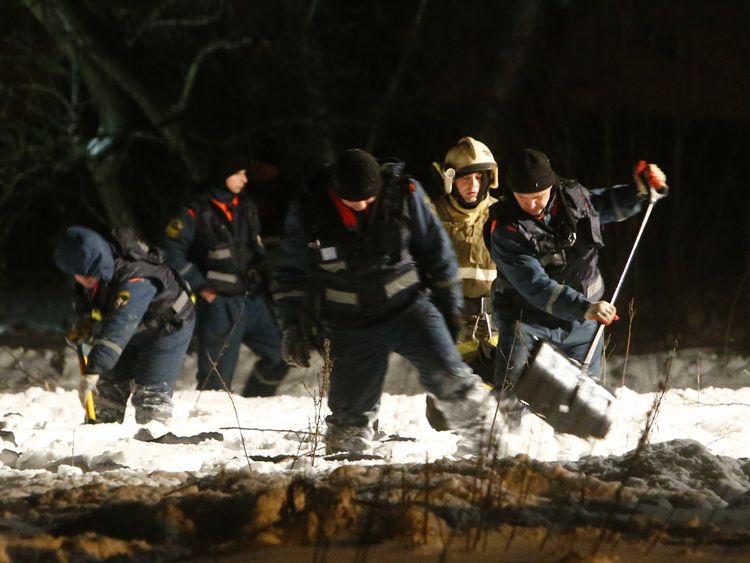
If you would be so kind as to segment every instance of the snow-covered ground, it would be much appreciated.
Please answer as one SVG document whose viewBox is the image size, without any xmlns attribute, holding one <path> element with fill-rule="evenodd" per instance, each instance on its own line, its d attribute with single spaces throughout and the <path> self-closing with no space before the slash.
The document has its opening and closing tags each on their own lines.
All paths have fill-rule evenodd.
<svg viewBox="0 0 750 563">
<path fill-rule="evenodd" d="M 65 351 L 62 374 L 54 375 L 52 353 L 3 348 L 0 352 L 0 383 L 14 390 L 0 394 L 0 477 L 16 482 L 27 479 L 40 484 L 70 477 L 95 479 L 106 473 L 109 479 L 132 481 L 138 474 L 142 480 L 152 471 L 183 478 L 186 473 L 194 476 L 247 467 L 260 472 L 303 471 L 309 473 L 327 472 L 341 464 L 311 455 L 316 431 L 324 431 L 325 403 L 317 394 L 318 368 L 292 371 L 276 397 L 248 399 L 222 392 L 200 392 L 193 390 L 194 358 L 189 356 L 177 387 L 173 422 L 165 424 L 136 425 L 130 405 L 123 424 L 82 425 L 82 411 L 75 391 L 77 374 L 73 351 Z M 684 438 L 698 441 L 714 454 L 738 458 L 750 457 L 750 438 L 746 423 L 750 410 L 750 376 L 748 360 L 740 357 L 722 358 L 706 350 L 687 350 L 674 357 L 669 377 L 676 387 L 667 391 L 651 434 L 652 443 Z M 516 431 L 503 433 L 501 453 L 508 455 L 524 454 L 540 460 L 577 460 L 583 456 L 621 454 L 635 448 L 642 433 L 646 417 L 654 402 L 655 391 L 639 392 L 620 386 L 615 393 L 619 400 L 610 434 L 604 440 L 584 440 L 568 435 L 555 435 L 543 421 L 528 413 Z M 424 417 L 425 398 L 410 367 L 394 356 L 389 373 L 380 413 L 380 429 L 385 435 L 373 451 L 393 463 L 424 462 L 454 455 L 457 438 L 453 433 L 433 431 Z M 647 390 L 666 378 L 666 354 L 629 358 L 625 382 L 635 389 Z M 624 359 L 609 361 L 610 381 L 620 381 Z M 253 358 L 246 354 L 238 371 L 247 374 Z M 241 388 L 240 377 L 234 387 Z"/>
</svg>

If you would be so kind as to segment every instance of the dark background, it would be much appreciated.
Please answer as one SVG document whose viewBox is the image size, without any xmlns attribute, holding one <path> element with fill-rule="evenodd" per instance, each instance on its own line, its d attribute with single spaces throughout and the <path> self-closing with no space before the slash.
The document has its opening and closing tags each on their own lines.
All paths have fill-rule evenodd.
<svg viewBox="0 0 750 563">
<path fill-rule="evenodd" d="M 373 2 L 338 0 L 4 0 L 0 10 L 0 322 L 31 325 L 31 319 L 14 314 L 20 301 L 57 299 L 65 283 L 50 261 L 55 238 L 71 223 L 101 229 L 131 223 L 156 240 L 173 211 L 200 187 L 210 155 L 240 148 L 256 161 L 249 191 L 278 170 L 283 177 L 264 185 L 297 186 L 342 148 L 359 147 L 405 160 L 410 171 L 430 187 L 430 168 L 460 136 L 471 135 L 489 144 L 500 164 L 501 183 L 506 156 L 526 145 L 546 151 L 560 176 L 574 177 L 590 187 L 628 181 L 634 162 L 645 157 L 666 171 L 673 193 L 658 204 L 618 304 L 622 319 L 614 329 L 610 349 L 623 353 L 630 340 L 637 351 L 685 346 L 712 346 L 749 352 L 750 208 L 746 183 L 750 142 L 750 1 L 546 0 L 485 1 L 409 0 Z M 603 265 L 610 288 L 614 286 L 638 227 L 637 219 L 607 228 Z"/>
</svg>

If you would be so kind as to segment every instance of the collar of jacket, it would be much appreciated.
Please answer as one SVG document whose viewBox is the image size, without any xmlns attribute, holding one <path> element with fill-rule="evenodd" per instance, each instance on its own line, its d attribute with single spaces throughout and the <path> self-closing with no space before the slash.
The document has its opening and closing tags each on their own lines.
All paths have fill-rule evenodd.
<svg viewBox="0 0 750 563">
<path fill-rule="evenodd" d="M 208 197 L 218 200 L 224 203 L 230 203 L 237 195 L 232 192 L 223 184 L 217 184 L 215 185 L 209 185 L 205 193 L 207 193 Z M 246 189 L 249 186 L 245 186 Z"/>
<path fill-rule="evenodd" d="M 449 194 L 444 197 L 447 201 L 447 205 L 441 206 L 449 216 L 442 219 L 457 222 L 469 222 L 473 219 L 481 215 L 493 204 L 498 201 L 492 197 L 487 195 L 484 200 L 479 203 L 473 208 L 463 208 L 452 195 Z"/>
<path fill-rule="evenodd" d="M 355 211 L 345 205 L 339 196 L 335 192 L 332 187 L 327 190 L 327 192 L 329 197 L 333 203 L 342 221 L 347 228 L 351 230 L 356 228 L 357 222 L 357 215 Z"/>
<path fill-rule="evenodd" d="M 221 210 L 226 217 L 229 222 L 232 222 L 234 217 L 232 209 L 230 209 L 230 204 L 233 208 L 237 206 L 239 202 L 238 196 L 236 194 L 233 199 L 229 202 L 225 203 L 219 200 L 212 197 L 211 201 L 217 208 Z"/>
</svg>

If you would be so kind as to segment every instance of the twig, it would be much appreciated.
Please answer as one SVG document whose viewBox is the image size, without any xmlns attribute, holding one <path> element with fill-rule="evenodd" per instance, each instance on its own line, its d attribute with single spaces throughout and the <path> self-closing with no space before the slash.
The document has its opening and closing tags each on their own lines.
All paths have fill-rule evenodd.
<svg viewBox="0 0 750 563">
<path fill-rule="evenodd" d="M 697 381 L 697 402 L 699 406 L 701 402 L 700 398 L 701 392 L 701 370 L 700 357 L 699 355 L 696 359 L 697 369 L 697 375 L 696 373 Z"/>
<path fill-rule="evenodd" d="M 312 447 L 313 455 L 311 464 L 314 466 L 315 458 L 314 454 L 317 450 L 320 439 L 320 433 L 322 425 L 322 411 L 324 402 L 328 392 L 328 388 L 333 364 L 331 354 L 331 341 L 327 338 L 323 340 L 323 368 L 317 375 L 317 395 L 314 396 L 315 412 L 315 423 L 314 430 L 312 434 Z"/>
<path fill-rule="evenodd" d="M 728 355 L 729 346 L 729 342 L 731 338 L 731 331 L 736 309 L 745 286 L 750 276 L 750 264 L 744 272 L 732 302 L 727 320 L 727 324 L 725 332 L 724 345 L 724 355 Z"/>
<path fill-rule="evenodd" d="M 45 390 L 49 390 L 49 385 L 46 379 L 41 378 L 35 375 L 28 369 L 24 366 L 23 361 L 8 348 L 6 347 L 0 347 L 0 348 L 12 358 L 13 362 L 13 367 L 22 373 L 27 377 L 33 381 L 39 384 L 45 388 Z"/>
<path fill-rule="evenodd" d="M 204 46 L 196 55 L 193 60 L 185 77 L 182 91 L 179 99 L 174 105 L 169 115 L 161 121 L 161 125 L 170 121 L 185 110 L 194 87 L 198 73 L 205 60 L 212 54 L 221 50 L 236 50 L 255 42 L 254 38 L 245 37 L 235 41 L 230 41 L 224 40 L 216 41 Z"/>
<path fill-rule="evenodd" d="M 614 500 L 612 508 L 609 512 L 605 521 L 602 525 L 602 530 L 592 550 L 592 556 L 596 556 L 601 547 L 606 536 L 614 515 L 620 504 L 625 487 L 639 464 L 650 439 L 652 430 L 659 413 L 661 405 L 668 390 L 671 373 L 672 362 L 677 350 L 677 341 L 667 362 L 664 379 L 660 386 L 660 391 L 655 397 L 651 408 L 646 415 L 646 420 L 639 441 L 627 466 L 623 477 L 614 495 Z"/>
<path fill-rule="evenodd" d="M 219 430 L 238 430 L 249 431 L 272 432 L 283 433 L 306 434 L 312 434 L 312 432 L 300 430 L 284 429 L 263 428 L 257 427 L 250 427 L 232 426 L 227 427 L 220 427 Z"/>
<path fill-rule="evenodd" d="M 631 345 L 633 324 L 636 314 L 635 303 L 635 299 L 631 298 L 628 305 L 628 326 L 625 357 L 623 365 L 621 383 L 621 387 L 625 388 L 625 380 Z"/>
<path fill-rule="evenodd" d="M 233 393 L 221 375 L 218 370 L 217 363 L 209 358 L 209 361 L 211 361 L 212 369 L 216 374 L 229 398 L 238 426 L 241 424 L 238 411 L 233 397 Z M 243 450 L 249 470 L 252 469 L 251 459 L 250 459 L 243 433 L 240 429 L 240 438 Z"/>
</svg>

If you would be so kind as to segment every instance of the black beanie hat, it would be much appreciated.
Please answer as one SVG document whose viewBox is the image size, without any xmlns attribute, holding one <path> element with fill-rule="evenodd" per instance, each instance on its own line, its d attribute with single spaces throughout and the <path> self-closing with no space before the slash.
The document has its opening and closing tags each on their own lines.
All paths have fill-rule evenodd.
<svg viewBox="0 0 750 563">
<path fill-rule="evenodd" d="M 241 170 L 248 170 L 250 158 L 248 154 L 235 150 L 225 152 L 214 155 L 211 164 L 211 180 L 224 188 L 226 179 Z"/>
<path fill-rule="evenodd" d="M 523 149 L 513 157 L 508 167 L 507 180 L 510 191 L 518 193 L 535 193 L 545 190 L 557 182 L 557 177 L 551 166 L 549 159 L 544 153 L 531 149 Z"/>
<path fill-rule="evenodd" d="M 350 149 L 343 152 L 333 165 L 333 185 L 339 197 L 349 201 L 363 201 L 375 196 L 379 193 L 382 183 L 379 163 L 371 154 L 359 149 Z"/>
</svg>

